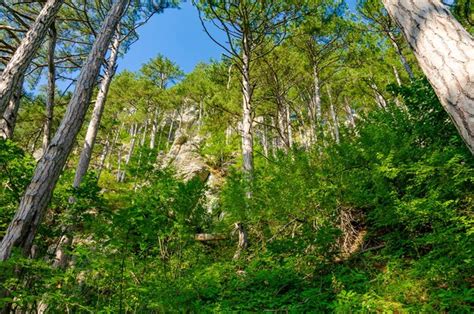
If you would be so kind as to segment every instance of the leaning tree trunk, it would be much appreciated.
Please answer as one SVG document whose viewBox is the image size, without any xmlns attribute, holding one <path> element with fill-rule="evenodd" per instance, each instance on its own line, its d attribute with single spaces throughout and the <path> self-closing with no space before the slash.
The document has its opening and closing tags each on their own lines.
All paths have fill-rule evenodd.
<svg viewBox="0 0 474 314">
<path fill-rule="evenodd" d="M 23 90 L 22 88 L 23 86 L 24 76 L 22 76 L 19 81 L 16 87 L 5 111 L 3 115 L 0 120 L 0 138 L 5 139 L 12 139 L 13 137 L 18 111 Z"/>
<path fill-rule="evenodd" d="M 452 15 L 446 7 L 438 0 L 383 0 L 385 7 L 390 15 L 401 28 L 419 63 L 421 68 L 429 80 L 441 103 L 450 116 L 469 149 L 474 155 L 474 39 Z"/>
<path fill-rule="evenodd" d="M 79 187 L 85 174 L 88 170 L 99 127 L 106 100 L 109 87 L 115 72 L 117 56 L 118 56 L 119 44 L 119 34 L 117 33 L 111 46 L 111 52 L 106 67 L 104 75 L 99 90 L 87 131 L 84 144 L 76 170 L 73 186 L 75 188 Z"/>
<path fill-rule="evenodd" d="M 373 81 L 371 84 L 370 82 L 370 86 L 374 93 L 374 97 L 377 104 L 380 109 L 386 109 L 387 107 L 387 103 L 385 99 L 379 90 L 377 86 Z"/>
<path fill-rule="evenodd" d="M 402 85 L 402 84 L 397 68 L 394 66 L 392 66 L 395 78 L 398 86 L 401 87 Z"/>
<path fill-rule="evenodd" d="M 83 147 L 76 170 L 72 188 L 78 188 L 88 170 L 99 127 L 106 100 L 107 95 L 111 81 L 115 71 L 115 66 L 118 53 L 119 43 L 119 35 L 117 31 L 114 41 L 111 46 L 111 52 L 106 67 L 103 79 L 101 83 L 87 131 Z M 64 231 L 56 248 L 53 266 L 60 268 L 65 268 L 70 260 L 70 256 L 67 252 L 73 242 L 73 235 L 72 237 L 73 226 L 69 225 L 70 226 L 64 226 Z"/>
<path fill-rule="evenodd" d="M 53 118 L 54 103 L 55 91 L 55 80 L 56 72 L 54 60 L 56 44 L 57 37 L 57 33 L 53 22 L 51 26 L 48 45 L 48 85 L 46 107 L 44 128 L 43 129 L 43 152 L 45 152 L 49 144 L 51 134 L 51 130 Z"/>
<path fill-rule="evenodd" d="M 84 120 L 100 68 L 102 61 L 118 24 L 129 0 L 117 0 L 113 5 L 106 18 L 78 78 L 75 91 L 70 101 L 63 119 L 56 133 L 42 158 L 38 163 L 31 182 L 27 188 L 16 213 L 8 228 L 0 246 L 0 260 L 8 259 L 14 246 L 18 246 L 22 248 L 24 254 L 28 254 L 39 224 L 42 218 L 58 179 Z"/>
<path fill-rule="evenodd" d="M 406 59 L 405 55 L 404 55 L 400 46 L 396 40 L 395 35 L 390 31 L 388 31 L 387 34 L 391 42 L 394 47 L 396 52 L 399 57 L 401 62 L 407 73 L 410 79 L 410 80 L 414 80 L 415 77 L 411 68 Z"/>
<path fill-rule="evenodd" d="M 25 36 L 17 49 L 3 71 L 0 76 L 0 116 L 3 116 L 5 110 L 12 96 L 14 90 L 18 85 L 21 78 L 25 73 L 30 63 L 41 44 L 49 28 L 61 6 L 64 0 L 48 0 L 40 12 L 35 21 Z"/>
<path fill-rule="evenodd" d="M 247 182 L 249 186 L 253 178 L 253 172 L 254 168 L 253 161 L 253 145 L 252 122 L 252 110 L 251 105 L 252 89 L 250 81 L 250 62 L 248 54 L 244 50 L 243 57 L 242 86 L 243 100 L 243 108 L 242 131 L 242 145 L 243 167 L 243 172 Z M 251 194 L 247 193 L 248 197 Z"/>
</svg>

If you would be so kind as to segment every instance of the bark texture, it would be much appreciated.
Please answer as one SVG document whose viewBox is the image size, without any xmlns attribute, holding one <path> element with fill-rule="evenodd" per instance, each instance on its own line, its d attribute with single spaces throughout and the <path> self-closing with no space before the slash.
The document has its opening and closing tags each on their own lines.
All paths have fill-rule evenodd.
<svg viewBox="0 0 474 314">
<path fill-rule="evenodd" d="M 45 152 L 49 144 L 51 134 L 51 130 L 53 118 L 54 105 L 55 89 L 55 80 L 56 72 L 54 60 L 57 35 L 55 27 L 53 22 L 50 31 L 48 45 L 48 85 L 46 107 L 44 128 L 43 129 L 43 152 Z"/>
<path fill-rule="evenodd" d="M 411 68 L 401 48 L 396 39 L 394 34 L 388 30 L 387 34 L 396 52 L 399 57 L 401 62 L 405 69 L 410 79 L 412 81 L 415 77 Z"/>
<path fill-rule="evenodd" d="M 347 115 L 347 122 L 350 127 L 354 129 L 356 126 L 356 124 L 353 110 L 350 105 L 349 101 L 346 96 L 344 100 L 345 102 L 345 108 Z"/>
<path fill-rule="evenodd" d="M 474 155 L 474 39 L 456 20 L 445 6 L 439 0 L 382 0 L 389 14 L 401 28 L 419 63 L 421 68 L 433 87 L 441 103 L 452 119 L 462 137 Z"/>
<path fill-rule="evenodd" d="M 110 42 L 127 4 L 129 0 L 118 0 L 112 6 L 104 22 L 78 78 L 75 91 L 69 103 L 63 119 L 44 155 L 38 163 L 31 182 L 27 188 L 13 219 L 8 228 L 0 246 L 0 260 L 8 259 L 14 246 L 18 246 L 22 248 L 24 254 L 28 254 L 39 224 L 42 218 L 60 174 L 65 164 L 84 119 L 100 69 L 101 64 Z"/>
<path fill-rule="evenodd" d="M 22 76 L 19 81 L 18 85 L 16 87 L 5 111 L 2 118 L 0 120 L 0 138 L 5 139 L 12 139 L 13 137 L 19 107 L 23 89 L 22 90 L 23 85 L 24 77 Z"/>
<path fill-rule="evenodd" d="M 234 261 L 240 258 L 242 252 L 245 251 L 248 245 L 248 238 L 247 233 L 244 226 L 241 222 L 238 222 L 234 224 L 235 230 L 238 234 L 239 238 L 238 237 L 238 242 L 237 249 L 233 257 Z"/>
<path fill-rule="evenodd" d="M 119 42 L 119 36 L 117 33 L 110 48 L 110 54 L 102 81 L 99 90 L 87 131 L 84 144 L 76 170 L 73 187 L 79 187 L 85 174 L 88 170 L 99 127 L 107 96 L 111 81 L 115 72 L 117 56 L 118 56 Z"/>
<path fill-rule="evenodd" d="M 48 0 L 43 7 L 30 29 L 26 34 L 21 43 L 6 66 L 0 77 L 0 116 L 3 115 L 12 95 L 14 90 L 23 76 L 40 45 L 45 37 L 47 32 L 62 4 L 65 0 Z"/>
<path fill-rule="evenodd" d="M 330 112 L 333 125 L 333 128 L 334 138 L 337 144 L 341 143 L 340 142 L 340 138 L 339 125 L 336 111 L 334 106 L 330 89 L 329 90 L 329 86 L 327 90 L 330 104 Z"/>
<path fill-rule="evenodd" d="M 248 56 L 244 49 L 243 57 L 242 80 L 243 104 L 242 135 L 242 144 L 243 166 L 243 171 L 249 184 L 252 180 L 253 176 L 253 144 L 252 121 L 252 110 L 251 103 L 252 91 L 252 87 L 250 81 L 250 61 Z"/>
<path fill-rule="evenodd" d="M 310 124 L 310 142 L 313 143 L 317 141 L 317 136 L 321 129 L 322 120 L 321 97 L 319 73 L 317 65 L 313 65 L 313 93 L 312 98 L 310 104 L 310 120 L 309 118 Z"/>
</svg>

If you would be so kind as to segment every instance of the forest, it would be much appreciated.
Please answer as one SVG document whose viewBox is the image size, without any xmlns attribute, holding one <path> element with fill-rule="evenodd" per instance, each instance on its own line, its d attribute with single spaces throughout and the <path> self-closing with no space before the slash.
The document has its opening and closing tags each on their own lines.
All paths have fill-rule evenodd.
<svg viewBox="0 0 474 314">
<path fill-rule="evenodd" d="M 53 0 L 0 0 L 0 313 L 473 313 L 474 305 L 474 3 L 470 0 L 233 0 Z M 160 54 L 142 60 L 138 71 L 118 67 L 131 48 L 141 44 L 140 31 L 149 22 L 190 4 L 210 45 L 222 52 L 220 58 L 200 61 L 192 71 L 184 71 L 172 56 Z"/>
</svg>

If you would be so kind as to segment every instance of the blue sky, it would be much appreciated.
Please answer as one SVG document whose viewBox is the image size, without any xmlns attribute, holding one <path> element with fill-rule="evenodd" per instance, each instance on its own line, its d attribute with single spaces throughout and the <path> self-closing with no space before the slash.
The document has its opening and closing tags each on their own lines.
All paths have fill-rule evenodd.
<svg viewBox="0 0 474 314">
<path fill-rule="evenodd" d="M 146 62 L 160 53 L 167 57 L 179 65 L 184 72 L 189 73 L 200 62 L 206 62 L 212 59 L 220 59 L 223 52 L 223 50 L 211 40 L 203 30 L 197 11 L 189 0 L 181 4 L 181 9 L 167 9 L 162 14 L 156 15 L 145 25 L 139 29 L 140 39 L 135 43 L 124 57 L 119 60 L 118 70 L 121 71 L 125 69 L 132 71 L 138 70 L 142 64 Z M 223 42 L 224 34 L 217 31 L 212 34 Z M 354 8 L 356 0 L 347 0 L 350 8 Z"/>
<path fill-rule="evenodd" d="M 131 48 L 125 56 L 119 60 L 119 71 L 126 69 L 132 71 L 138 70 L 142 64 L 146 62 L 160 53 L 176 63 L 187 73 L 193 70 L 197 63 L 209 61 L 211 58 L 220 60 L 223 50 L 212 41 L 203 30 L 197 11 L 188 0 L 181 5 L 181 9 L 167 9 L 161 14 L 156 15 L 145 25 L 138 30 L 140 38 Z M 214 34 L 222 39 L 222 34 Z"/>
<path fill-rule="evenodd" d="M 199 62 L 207 62 L 212 59 L 221 59 L 223 51 L 219 46 L 212 41 L 204 31 L 199 18 L 198 13 L 196 8 L 192 6 L 191 1 L 187 0 L 181 4 L 179 9 L 167 9 L 162 13 L 154 16 L 144 25 L 138 30 L 139 36 L 139 40 L 133 44 L 127 53 L 118 60 L 118 72 L 125 70 L 134 71 L 138 71 L 143 64 L 160 53 L 174 62 L 186 73 L 190 73 Z M 221 42 L 225 42 L 225 35 L 215 28 L 211 29 L 213 36 Z M 32 90 L 37 93 L 40 87 L 46 84 L 46 80 L 43 76 L 38 85 Z M 70 82 L 58 81 L 58 88 L 64 90 Z M 350 8 L 354 8 L 356 0 L 347 0 Z"/>
</svg>

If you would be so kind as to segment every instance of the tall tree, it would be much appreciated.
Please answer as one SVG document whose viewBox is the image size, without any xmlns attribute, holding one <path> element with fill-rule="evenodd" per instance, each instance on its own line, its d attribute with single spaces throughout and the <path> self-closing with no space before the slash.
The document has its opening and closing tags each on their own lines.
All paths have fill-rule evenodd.
<svg viewBox="0 0 474 314">
<path fill-rule="evenodd" d="M 40 13 L 12 57 L 0 76 L 0 115 L 3 115 L 6 108 L 14 91 L 22 77 L 25 73 L 34 55 L 41 44 L 49 28 L 61 6 L 64 0 L 48 0 L 45 4 Z"/>
<path fill-rule="evenodd" d="M 112 6 L 100 30 L 85 64 L 78 78 L 75 91 L 70 101 L 64 117 L 56 133 L 42 158 L 37 165 L 31 183 L 27 188 L 13 219 L 9 226 L 0 246 L 0 260 L 8 259 L 14 246 L 18 246 L 22 248 L 24 254 L 28 255 L 37 230 L 63 167 L 72 148 L 76 137 L 81 127 L 89 104 L 102 61 L 112 38 L 114 32 L 128 3 L 128 0 L 118 0 Z"/>
<path fill-rule="evenodd" d="M 394 24 L 383 7 L 379 0 L 361 0 L 358 5 L 358 10 L 369 23 L 367 23 L 369 28 L 375 28 L 379 32 L 385 35 L 392 45 L 410 79 L 412 81 L 415 77 L 414 73 L 403 51 L 402 46 L 397 35 L 400 33 L 399 29 Z"/>
<path fill-rule="evenodd" d="M 150 61 L 143 65 L 140 71 L 145 78 L 149 80 L 161 91 L 165 90 L 169 83 L 175 82 L 183 76 L 182 70 L 172 61 L 160 54 L 152 59 Z M 159 108 L 155 103 L 154 105 L 147 109 L 152 113 L 152 126 L 150 140 L 150 147 L 151 149 L 155 148 L 156 135 L 158 130 L 158 122 Z M 153 105 L 150 101 L 149 105 Z"/>
<path fill-rule="evenodd" d="M 416 1 L 408 0 L 382 0 L 389 14 L 401 28 L 405 37 L 412 49 L 421 67 L 434 89 L 441 103 L 452 119 L 460 134 L 474 155 L 474 80 L 473 76 L 474 62 L 474 39 L 461 25 L 441 2 L 437 0 L 420 0 Z"/>
<path fill-rule="evenodd" d="M 57 34 L 55 26 L 53 22 L 50 29 L 48 43 L 48 55 L 47 59 L 48 67 L 48 83 L 46 105 L 46 109 L 44 126 L 43 133 L 43 153 L 49 144 L 50 139 L 51 135 L 51 129 L 53 120 L 54 102 L 56 86 L 56 70 L 54 56 L 55 58 L 55 53 L 57 37 Z"/>
<path fill-rule="evenodd" d="M 226 51 L 227 56 L 232 59 L 241 76 L 242 108 L 242 120 L 241 124 L 243 171 L 247 181 L 250 185 L 254 170 L 253 155 L 254 151 L 253 144 L 253 119 L 254 111 L 252 99 L 256 83 L 252 76 L 252 68 L 255 61 L 263 57 L 273 50 L 287 35 L 287 29 L 290 24 L 302 16 L 301 12 L 305 7 L 303 1 L 295 1 L 291 2 L 283 1 L 254 0 L 244 1 L 221 1 L 202 0 L 197 2 L 203 27 L 213 41 Z M 227 39 L 225 43 L 221 43 L 213 37 L 206 27 L 205 18 L 212 21 L 215 26 L 224 33 Z M 203 12 L 206 18 L 201 17 Z M 269 39 L 272 44 L 268 44 Z"/>
<path fill-rule="evenodd" d="M 117 32 L 110 49 L 110 55 L 106 65 L 105 72 L 101 82 L 93 110 L 92 115 L 87 131 L 83 147 L 76 170 L 73 185 L 73 187 L 79 187 L 82 180 L 88 169 L 96 139 L 109 88 L 111 82 L 116 69 L 116 62 L 118 55 L 120 41 L 119 40 L 120 34 Z"/>
</svg>

